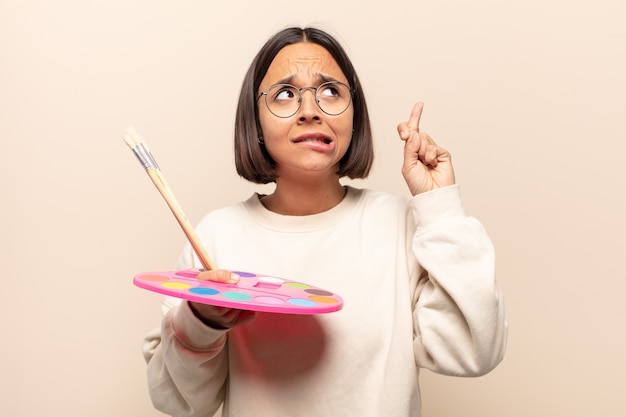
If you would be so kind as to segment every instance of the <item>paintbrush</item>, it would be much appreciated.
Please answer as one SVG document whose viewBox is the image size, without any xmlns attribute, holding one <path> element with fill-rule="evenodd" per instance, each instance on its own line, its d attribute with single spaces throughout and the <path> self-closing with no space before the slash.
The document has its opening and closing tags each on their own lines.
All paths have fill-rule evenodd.
<svg viewBox="0 0 626 417">
<path fill-rule="evenodd" d="M 173 194 L 154 158 L 141 137 L 132 128 L 128 128 L 124 135 L 124 141 L 133 152 L 160 193 L 173 213 L 205 270 L 211 270 L 216 268 L 201 243 L 199 238 L 196 233 Z"/>
</svg>

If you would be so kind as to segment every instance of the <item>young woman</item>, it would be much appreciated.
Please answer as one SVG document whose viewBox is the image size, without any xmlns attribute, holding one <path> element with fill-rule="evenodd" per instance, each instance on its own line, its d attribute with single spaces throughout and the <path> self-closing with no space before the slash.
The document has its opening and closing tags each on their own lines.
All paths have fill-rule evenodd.
<svg viewBox="0 0 626 417">
<path fill-rule="evenodd" d="M 348 56 L 332 36 L 315 28 L 287 28 L 268 40 L 255 58 L 244 80 L 238 106 L 235 135 L 236 168 L 240 176 L 257 183 L 276 183 L 273 194 L 254 195 L 242 203 L 210 212 L 196 228 L 213 261 L 222 269 L 201 274 L 204 279 L 234 282 L 239 278 L 228 269 L 253 271 L 298 280 L 334 291 L 345 299 L 342 311 L 320 315 L 287 315 L 251 312 L 166 299 L 162 327 L 147 336 L 144 345 L 151 397 L 157 409 L 174 416 L 212 416 L 222 404 L 224 416 L 420 416 L 419 367 L 448 375 L 479 376 L 493 369 L 504 356 L 506 328 L 502 298 L 494 278 L 494 251 L 482 224 L 464 213 L 449 154 L 418 128 L 423 104 L 416 104 L 407 121 L 398 125 L 399 138 L 405 142 L 402 172 L 413 197 L 407 201 L 403 197 L 341 185 L 341 177 L 365 178 L 373 160 L 372 138 L 363 90 Z M 189 246 L 183 252 L 175 268 L 201 267 Z"/>
</svg>

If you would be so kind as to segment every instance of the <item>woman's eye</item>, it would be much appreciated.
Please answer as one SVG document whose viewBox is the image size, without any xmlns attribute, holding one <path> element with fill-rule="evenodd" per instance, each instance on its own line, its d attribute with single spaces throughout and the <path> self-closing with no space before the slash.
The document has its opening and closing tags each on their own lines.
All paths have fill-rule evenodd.
<svg viewBox="0 0 626 417">
<path fill-rule="evenodd" d="M 319 93 L 321 97 L 336 97 L 340 95 L 339 89 L 336 86 L 332 85 L 328 85 L 323 87 Z"/>
<path fill-rule="evenodd" d="M 284 88 L 275 93 L 274 100 L 280 101 L 291 100 L 296 96 L 294 91 L 292 89 Z"/>
</svg>

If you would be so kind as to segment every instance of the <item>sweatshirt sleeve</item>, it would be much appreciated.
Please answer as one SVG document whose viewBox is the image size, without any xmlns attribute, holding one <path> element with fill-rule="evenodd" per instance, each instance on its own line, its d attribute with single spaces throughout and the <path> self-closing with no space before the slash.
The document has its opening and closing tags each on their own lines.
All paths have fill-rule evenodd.
<svg viewBox="0 0 626 417">
<path fill-rule="evenodd" d="M 506 346 L 507 330 L 503 300 L 495 279 L 495 256 L 493 246 L 483 226 L 475 219 L 464 214 L 458 186 L 454 185 L 413 197 L 409 202 L 415 221 L 415 227 L 411 246 L 418 263 L 417 284 L 413 302 L 414 348 L 417 365 L 438 373 L 457 376 L 480 376 L 492 370 L 502 360 Z"/>
<path fill-rule="evenodd" d="M 148 364 L 147 374 L 150 397 L 155 408 L 171 416 L 184 417 L 212 417 L 223 402 L 228 369 L 227 338 L 225 330 L 212 329 L 201 322 L 192 312 L 187 302 L 166 297 L 163 306 L 164 315 L 161 327 L 154 330 L 145 336 L 143 344 L 144 356 Z M 193 263 L 189 248 L 181 256 L 176 269 L 190 268 Z"/>
</svg>

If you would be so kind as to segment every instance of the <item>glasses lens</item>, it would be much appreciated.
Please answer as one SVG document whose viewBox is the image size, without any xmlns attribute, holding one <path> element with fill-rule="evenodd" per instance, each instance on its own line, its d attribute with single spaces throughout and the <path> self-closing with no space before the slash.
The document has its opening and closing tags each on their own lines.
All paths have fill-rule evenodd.
<svg viewBox="0 0 626 417">
<path fill-rule="evenodd" d="M 299 99 L 299 91 L 294 86 L 283 84 L 272 85 L 268 91 L 266 97 L 266 102 L 269 110 L 275 115 L 279 117 L 289 117 L 297 112 L 300 104 Z"/>
<path fill-rule="evenodd" d="M 338 115 L 344 112 L 350 104 L 351 100 L 351 91 L 347 85 L 337 82 L 329 82 L 322 84 L 317 88 L 316 97 L 317 102 L 321 110 L 330 115 Z"/>
</svg>

